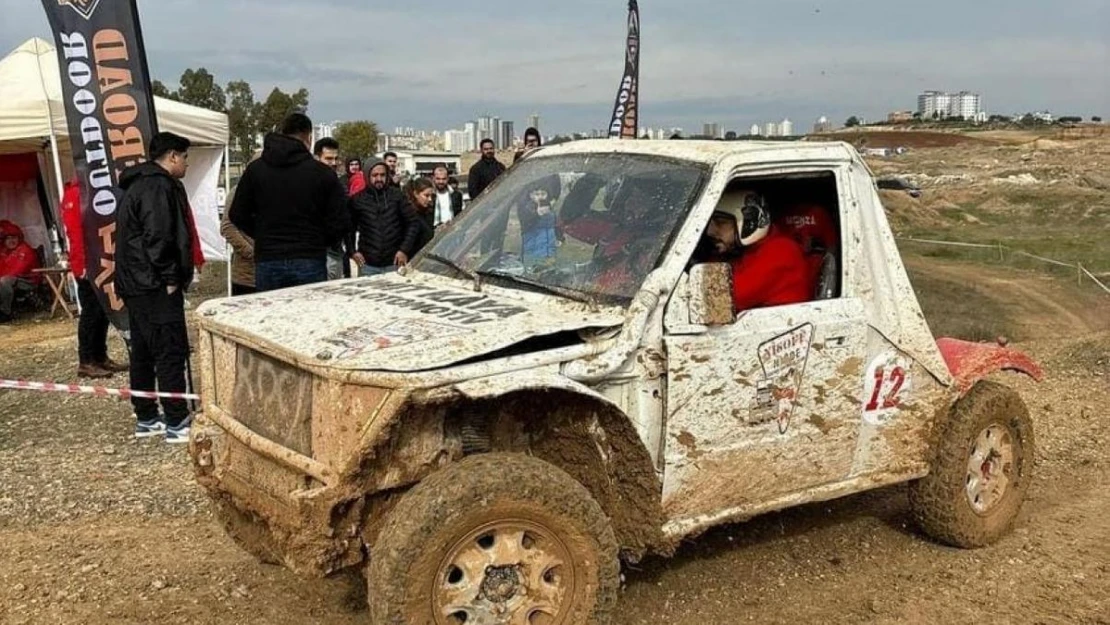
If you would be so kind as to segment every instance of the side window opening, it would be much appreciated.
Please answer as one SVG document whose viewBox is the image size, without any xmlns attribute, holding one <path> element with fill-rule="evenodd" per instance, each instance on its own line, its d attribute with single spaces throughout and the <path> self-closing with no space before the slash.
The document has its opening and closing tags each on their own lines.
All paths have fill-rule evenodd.
<svg viewBox="0 0 1110 625">
<path fill-rule="evenodd" d="M 735 312 L 756 308 L 779 306 L 842 297 L 841 279 L 842 271 L 840 213 L 836 174 L 830 170 L 768 176 L 735 178 L 725 189 L 719 205 L 721 212 L 709 223 L 693 257 L 693 264 L 708 262 L 727 262 L 733 266 L 734 301 Z M 731 223 L 724 214 L 733 214 L 747 219 L 748 225 L 735 234 L 750 243 L 724 249 L 720 238 L 714 238 L 723 226 L 714 227 L 713 222 Z M 760 214 L 767 227 L 764 234 L 760 220 Z"/>
</svg>

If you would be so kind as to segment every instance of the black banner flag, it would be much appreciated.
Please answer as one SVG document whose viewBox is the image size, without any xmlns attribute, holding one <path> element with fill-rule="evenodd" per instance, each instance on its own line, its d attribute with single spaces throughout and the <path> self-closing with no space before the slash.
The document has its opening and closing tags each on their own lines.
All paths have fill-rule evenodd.
<svg viewBox="0 0 1110 625">
<path fill-rule="evenodd" d="M 630 0 L 629 7 L 625 71 L 619 87 L 609 129 L 609 138 L 635 139 L 637 135 L 638 121 L 638 100 L 640 45 L 640 18 L 637 0 Z"/>
<path fill-rule="evenodd" d="M 127 331 L 127 318 L 122 301 L 115 292 L 116 212 L 123 192 L 118 186 L 120 174 L 128 167 L 146 161 L 148 145 L 157 128 L 151 86 L 135 0 L 42 0 L 56 41 L 65 109 L 75 168 L 80 181 L 82 204 L 81 213 L 87 261 L 87 276 L 93 284 L 114 325 L 123 331 Z"/>
</svg>

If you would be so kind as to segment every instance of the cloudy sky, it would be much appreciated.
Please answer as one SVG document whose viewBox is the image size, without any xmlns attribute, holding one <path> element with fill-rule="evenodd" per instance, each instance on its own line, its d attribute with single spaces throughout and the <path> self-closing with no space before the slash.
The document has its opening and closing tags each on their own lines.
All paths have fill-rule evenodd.
<svg viewBox="0 0 1110 625">
<path fill-rule="evenodd" d="M 731 130 L 786 117 L 806 129 L 822 114 L 839 123 L 852 114 L 876 119 L 891 110 L 915 108 L 917 92 L 928 89 L 978 91 L 990 112 L 1010 113 L 1046 109 L 1058 114 L 1110 116 L 1110 0 L 936 0 L 915 3 L 885 0 L 642 0 L 641 124 L 699 130 L 704 122 L 720 122 Z M 545 133 L 605 128 L 623 65 L 625 0 L 424 0 L 405 4 L 360 0 L 139 0 L 153 77 L 172 85 L 186 67 L 207 67 L 221 82 L 245 78 L 262 97 L 275 85 L 290 90 L 304 85 L 311 93 L 309 114 L 318 120 L 372 119 L 382 127 L 451 128 L 488 111 L 523 126 L 527 113 L 540 112 Z M 51 39 L 41 4 L 32 0 L 0 0 L 0 48 L 9 50 L 33 35 Z"/>
</svg>

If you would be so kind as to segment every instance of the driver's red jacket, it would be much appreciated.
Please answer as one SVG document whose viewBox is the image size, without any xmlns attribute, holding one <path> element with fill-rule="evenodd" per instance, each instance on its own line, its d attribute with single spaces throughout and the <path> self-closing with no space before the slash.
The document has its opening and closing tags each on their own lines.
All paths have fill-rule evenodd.
<svg viewBox="0 0 1110 625">
<path fill-rule="evenodd" d="M 731 261 L 733 284 L 733 308 L 738 312 L 755 308 L 785 305 L 809 301 L 813 295 L 815 287 L 810 269 L 801 247 L 793 238 L 773 226 L 769 233 L 763 240 L 747 248 L 741 256 Z"/>
</svg>

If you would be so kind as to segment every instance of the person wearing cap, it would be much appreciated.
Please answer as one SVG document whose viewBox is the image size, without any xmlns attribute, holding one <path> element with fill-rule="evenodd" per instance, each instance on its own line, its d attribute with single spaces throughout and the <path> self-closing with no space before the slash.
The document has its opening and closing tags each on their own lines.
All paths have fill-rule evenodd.
<svg viewBox="0 0 1110 625">
<path fill-rule="evenodd" d="M 115 362 L 108 355 L 107 342 L 109 319 L 87 274 L 82 224 L 80 186 L 76 178 L 65 184 L 61 207 L 61 215 L 69 250 L 69 267 L 76 281 L 78 301 L 81 309 L 78 327 L 78 354 L 79 358 L 78 377 L 96 379 L 108 378 L 117 373 L 129 371 L 129 365 Z"/>
<path fill-rule="evenodd" d="M 732 269 L 732 295 L 734 311 L 739 312 L 756 308 L 802 303 L 811 299 L 814 289 L 813 279 L 800 244 L 773 224 L 763 196 L 751 190 L 725 191 L 705 231 L 705 235 L 717 257 L 729 263 Z"/>
</svg>

